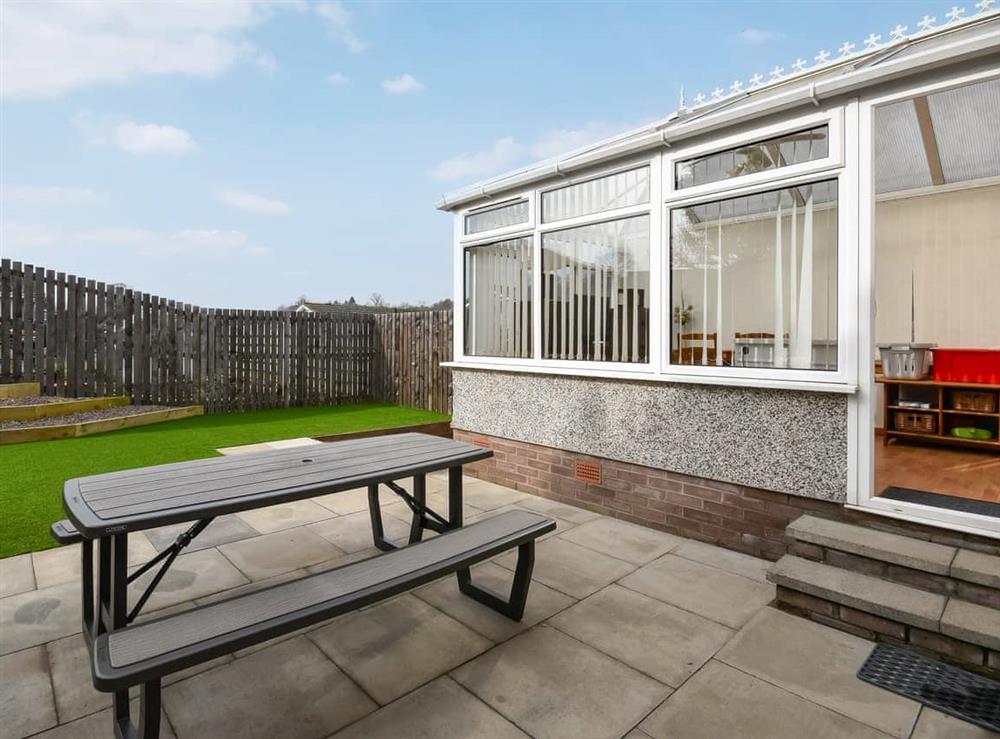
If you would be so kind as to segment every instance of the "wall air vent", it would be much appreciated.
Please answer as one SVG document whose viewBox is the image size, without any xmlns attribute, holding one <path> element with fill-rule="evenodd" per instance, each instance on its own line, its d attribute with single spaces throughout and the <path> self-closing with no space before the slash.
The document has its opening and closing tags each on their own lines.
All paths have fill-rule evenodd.
<svg viewBox="0 0 1000 739">
<path fill-rule="evenodd" d="M 583 482 L 599 484 L 601 481 L 601 467 L 600 463 L 576 461 L 575 466 L 575 478 Z"/>
</svg>

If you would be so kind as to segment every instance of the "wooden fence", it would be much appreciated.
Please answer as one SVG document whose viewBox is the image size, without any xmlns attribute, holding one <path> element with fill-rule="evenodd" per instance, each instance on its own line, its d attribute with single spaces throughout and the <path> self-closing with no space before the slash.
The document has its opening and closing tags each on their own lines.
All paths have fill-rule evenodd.
<svg viewBox="0 0 1000 739">
<path fill-rule="evenodd" d="M 297 313 L 284 311 L 208 309 L 4 259 L 0 263 L 0 382 L 36 381 L 41 384 L 43 394 L 73 397 L 127 395 L 137 404 L 174 405 L 203 404 L 209 412 L 345 403 L 375 400 L 450 413 L 451 405 L 450 372 L 439 364 L 451 358 L 452 322 L 451 311 Z"/>
</svg>

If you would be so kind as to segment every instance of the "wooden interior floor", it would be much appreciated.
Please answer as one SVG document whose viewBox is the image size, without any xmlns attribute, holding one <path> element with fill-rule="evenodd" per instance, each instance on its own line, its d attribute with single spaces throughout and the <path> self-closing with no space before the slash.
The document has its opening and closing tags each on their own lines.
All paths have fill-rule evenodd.
<svg viewBox="0 0 1000 739">
<path fill-rule="evenodd" d="M 897 439 L 884 447 L 881 435 L 875 437 L 875 489 L 879 495 L 886 487 L 892 486 L 991 502 L 1000 503 L 1000 454 L 912 443 L 902 443 Z"/>
</svg>

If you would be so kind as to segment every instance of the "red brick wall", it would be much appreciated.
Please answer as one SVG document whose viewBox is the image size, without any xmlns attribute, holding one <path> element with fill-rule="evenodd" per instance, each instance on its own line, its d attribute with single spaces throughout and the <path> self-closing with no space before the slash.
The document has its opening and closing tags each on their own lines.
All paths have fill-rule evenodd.
<svg viewBox="0 0 1000 739">
<path fill-rule="evenodd" d="M 856 522 L 950 544 L 959 544 L 1000 555 L 1000 545 L 992 541 L 945 530 L 898 521 L 845 509 L 841 504 L 689 476 L 668 471 L 454 429 L 455 439 L 493 448 L 494 457 L 465 467 L 469 474 L 520 490 L 689 538 L 696 539 L 773 560 L 785 553 L 793 540 L 784 533 L 785 526 L 806 512 Z M 587 482 L 576 479 L 577 462 L 600 464 L 601 482 Z"/>
</svg>

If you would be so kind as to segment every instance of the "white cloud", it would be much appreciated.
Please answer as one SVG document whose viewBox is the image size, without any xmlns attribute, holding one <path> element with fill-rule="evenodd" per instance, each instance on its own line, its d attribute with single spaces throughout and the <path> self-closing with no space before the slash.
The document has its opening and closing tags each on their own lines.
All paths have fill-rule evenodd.
<svg viewBox="0 0 1000 739">
<path fill-rule="evenodd" d="M 431 174 L 435 179 L 444 180 L 451 180 L 477 176 L 486 176 L 504 168 L 512 166 L 523 157 L 527 149 L 512 138 L 508 137 L 497 140 L 489 149 L 477 152 L 458 155 L 450 158 L 442 162 L 433 169 Z"/>
<path fill-rule="evenodd" d="M 191 136 L 186 130 L 169 125 L 149 124 L 139 124 L 131 122 L 125 122 L 118 125 L 114 130 L 116 144 L 124 151 L 137 154 L 152 154 L 181 155 L 197 150 L 197 146 Z"/>
<path fill-rule="evenodd" d="M 491 175 L 525 162 L 530 159 L 536 160 L 554 157 L 636 127 L 635 125 L 615 124 L 594 121 L 578 129 L 550 129 L 529 145 L 522 144 L 510 137 L 499 139 L 488 149 L 477 152 L 458 155 L 443 161 L 430 172 L 433 177 L 440 180 L 453 180 Z"/>
<path fill-rule="evenodd" d="M 761 45 L 784 39 L 786 35 L 781 32 L 751 27 L 743 30 L 736 34 L 737 38 L 745 43 L 753 45 Z"/>
<path fill-rule="evenodd" d="M 286 216 L 291 213 L 291 208 L 285 203 L 279 200 L 267 198 L 244 191 L 232 189 L 223 189 L 215 194 L 219 201 L 236 208 L 243 210 L 267 215 Z"/>
<path fill-rule="evenodd" d="M 97 192 L 90 188 L 53 186 L 9 185 L 0 185 L 0 196 L 3 200 L 19 202 L 57 204 L 74 204 L 95 202 L 101 199 Z"/>
<path fill-rule="evenodd" d="M 382 87 L 385 92 L 389 94 L 402 94 L 415 93 L 424 89 L 425 86 L 408 73 L 405 73 L 399 77 L 382 81 Z"/>
<path fill-rule="evenodd" d="M 579 129 L 552 129 L 546 132 L 530 146 L 531 156 L 537 159 L 545 159 L 560 155 L 622 132 L 634 127 L 624 124 L 615 124 L 594 121 L 589 122 Z"/>
<path fill-rule="evenodd" d="M 59 230 L 43 224 L 33 224 L 5 221 L 0 224 L 0 238 L 3 242 L 5 254 L 16 254 L 22 258 L 54 261 L 67 252 L 83 249 L 117 249 L 153 258 L 160 258 L 187 255 L 212 258 L 244 256 L 262 256 L 270 253 L 266 247 L 252 243 L 243 231 L 223 229 L 185 229 L 167 232 L 124 226 L 115 226 L 76 230 Z"/>
<path fill-rule="evenodd" d="M 198 146 L 189 132 L 176 126 L 150 123 L 139 123 L 119 119 L 112 116 L 96 117 L 89 113 L 85 112 L 74 116 L 73 123 L 85 136 L 90 144 L 96 146 L 112 146 L 133 154 L 181 155 L 198 151 Z"/>
<path fill-rule="evenodd" d="M 239 63 L 253 63 L 266 70 L 275 67 L 274 57 L 248 40 L 247 34 L 270 16 L 275 4 L 246 0 L 198 3 L 178 2 L 131 2 L 120 0 L 76 0 L 72 2 L 4 2 L 4 22 L 0 26 L 0 65 L 4 69 L 0 93 L 5 98 L 18 99 L 55 97 L 77 89 L 103 84 L 126 84 L 148 75 L 179 75 L 207 78 L 217 77 Z"/>
<path fill-rule="evenodd" d="M 329 0 L 317 3 L 314 7 L 316 14 L 325 21 L 328 35 L 335 41 L 342 44 L 350 51 L 357 54 L 363 52 L 368 46 L 366 42 L 359 38 L 353 28 L 353 20 L 352 15 L 340 0 Z"/>
<path fill-rule="evenodd" d="M 335 72 L 328 75 L 326 79 L 327 83 L 334 87 L 343 86 L 350 84 L 350 78 L 342 72 Z"/>
</svg>

